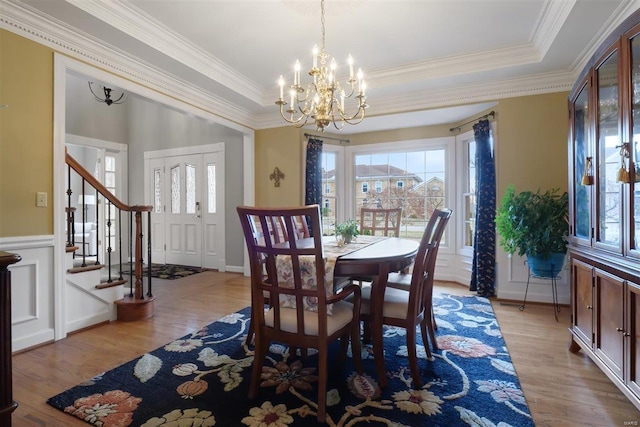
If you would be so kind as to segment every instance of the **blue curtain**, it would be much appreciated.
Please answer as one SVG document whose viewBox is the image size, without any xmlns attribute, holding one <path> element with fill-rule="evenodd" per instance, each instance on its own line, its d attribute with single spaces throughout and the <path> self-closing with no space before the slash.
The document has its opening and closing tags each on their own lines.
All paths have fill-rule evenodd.
<svg viewBox="0 0 640 427">
<path fill-rule="evenodd" d="M 317 204 L 322 206 L 322 165 L 321 158 L 322 156 L 323 140 L 309 138 L 307 143 L 306 156 L 305 198 L 305 205 Z M 313 231 L 310 226 L 310 234 L 313 235 L 314 229 Z"/>
<path fill-rule="evenodd" d="M 474 250 L 470 289 L 485 297 L 495 296 L 495 242 L 496 238 L 495 229 L 496 195 L 495 167 L 491 143 L 490 122 L 484 118 L 473 126 L 476 145 L 476 222 L 474 236 Z"/>
</svg>

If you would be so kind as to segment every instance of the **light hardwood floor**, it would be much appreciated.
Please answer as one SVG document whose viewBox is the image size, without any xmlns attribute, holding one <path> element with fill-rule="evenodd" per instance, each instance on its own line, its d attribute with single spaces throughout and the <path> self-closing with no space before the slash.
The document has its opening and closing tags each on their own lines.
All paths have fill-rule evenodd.
<svg viewBox="0 0 640 427">
<path fill-rule="evenodd" d="M 212 322 L 227 314 L 249 305 L 249 280 L 238 274 L 209 271 L 173 281 L 154 280 L 155 314 L 152 319 L 128 323 L 114 322 L 74 334 L 63 340 L 18 354 L 13 357 L 13 376 L 14 398 L 20 405 L 13 414 L 13 426 L 85 426 L 88 425 L 47 405 L 48 398 L 87 379 L 117 366 Z M 492 301 L 497 318 L 519 377 L 536 426 L 580 426 L 609 427 L 640 424 L 640 413 L 583 353 L 573 354 L 568 351 L 569 337 L 569 307 L 563 307 L 556 323 L 551 306 L 530 304 L 522 312 L 514 305 Z M 437 283 L 436 291 L 460 294 L 470 294 L 463 286 L 451 283 Z"/>
</svg>

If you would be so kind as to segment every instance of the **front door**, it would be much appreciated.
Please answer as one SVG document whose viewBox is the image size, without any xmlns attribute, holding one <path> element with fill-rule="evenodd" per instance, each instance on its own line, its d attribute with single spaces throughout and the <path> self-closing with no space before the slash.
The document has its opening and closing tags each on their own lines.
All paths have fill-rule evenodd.
<svg viewBox="0 0 640 427">
<path fill-rule="evenodd" d="M 199 153 L 189 153 L 179 154 L 165 151 L 153 152 L 146 154 L 145 172 L 147 193 L 145 198 L 148 204 L 153 206 L 150 232 L 152 257 L 152 263 L 189 265 L 225 271 L 224 241 L 225 237 L 224 222 L 224 145 L 216 144 Z"/>
<path fill-rule="evenodd" d="M 195 266 L 202 266 L 202 155 L 197 154 L 165 157 L 165 191 L 166 196 L 165 227 L 166 244 L 165 259 L 166 264 L 175 264 Z"/>
</svg>

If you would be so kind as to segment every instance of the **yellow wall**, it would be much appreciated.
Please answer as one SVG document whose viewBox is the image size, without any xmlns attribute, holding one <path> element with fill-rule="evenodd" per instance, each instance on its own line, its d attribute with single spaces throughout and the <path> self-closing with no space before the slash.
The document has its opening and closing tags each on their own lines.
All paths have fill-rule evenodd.
<svg viewBox="0 0 640 427">
<path fill-rule="evenodd" d="M 558 188 L 565 192 L 568 187 L 568 92 L 505 99 L 499 102 L 498 125 L 498 148 L 496 154 L 497 185 L 498 203 L 507 185 L 511 183 L 515 184 L 516 191 Z"/>
<path fill-rule="evenodd" d="M 8 109 L 0 110 L 0 237 L 52 234 L 53 230 L 53 50 L 4 30 L 0 30 L 0 104 L 10 104 Z M 498 139 L 496 161 L 499 198 L 509 183 L 514 183 L 517 190 L 558 187 L 564 190 L 567 186 L 567 92 L 503 99 L 495 109 L 498 126 Z M 256 149 L 255 154 L 256 206 L 295 206 L 303 204 L 303 167 L 304 131 L 290 126 L 284 126 L 279 128 L 260 130 L 255 133 Z M 453 124 L 348 135 L 351 145 L 427 138 L 452 135 L 449 129 Z M 35 208 L 35 195 L 40 190 L 49 195 L 49 207 Z M 269 177 L 276 166 L 286 175 L 277 188 Z M 326 133 L 334 137 L 340 134 Z M 326 139 L 327 144 L 335 143 Z"/>
<path fill-rule="evenodd" d="M 507 185 L 513 183 L 517 191 L 558 188 L 567 190 L 568 162 L 567 140 L 568 134 L 568 109 L 567 104 L 568 92 L 555 93 L 503 99 L 493 108 L 498 125 L 495 159 L 496 163 L 498 204 Z M 272 171 L 276 164 L 287 164 L 299 162 L 301 154 L 298 149 L 302 147 L 303 134 L 294 128 L 283 127 L 266 131 L 256 131 L 256 168 L 265 168 Z M 453 124 L 344 135 L 350 141 L 348 145 L 354 145 L 450 136 L 458 134 L 450 132 L 450 128 L 487 113 L 487 111 Z M 266 191 L 264 180 L 265 171 L 256 174 L 256 187 L 262 197 L 256 197 L 256 204 L 263 203 L 267 206 L 274 206 L 276 200 L 284 206 L 302 202 L 298 185 L 294 191 Z M 461 133 L 472 129 L 472 123 L 462 127 Z M 302 183 L 302 168 L 297 179 Z M 326 144 L 338 143 L 327 139 Z M 331 137 L 340 134 L 326 134 Z"/>
<path fill-rule="evenodd" d="M 0 30 L 0 104 L 9 104 L 8 108 L 0 110 L 0 237 L 39 235 L 53 234 L 53 50 L 4 30 Z M 46 192 L 48 196 L 48 208 L 36 207 L 36 192 Z"/>
<path fill-rule="evenodd" d="M 302 195 L 304 183 L 303 170 L 303 131 L 297 128 L 288 126 L 284 127 L 255 131 L 255 206 L 273 207 L 292 206 L 299 206 L 305 204 Z M 270 176 L 277 166 L 286 177 L 280 181 L 280 186 L 276 188 Z"/>
</svg>

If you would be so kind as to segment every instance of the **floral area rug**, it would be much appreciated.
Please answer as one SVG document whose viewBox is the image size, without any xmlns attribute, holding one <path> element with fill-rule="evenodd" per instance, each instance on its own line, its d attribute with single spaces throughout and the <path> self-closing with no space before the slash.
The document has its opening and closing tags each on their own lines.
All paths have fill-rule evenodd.
<svg viewBox="0 0 640 427">
<path fill-rule="evenodd" d="M 205 269 L 198 267 L 186 266 L 170 264 L 155 264 L 151 263 L 151 277 L 170 280 L 178 279 L 205 271 Z M 148 275 L 148 266 L 145 265 L 142 272 L 144 277 Z M 127 270 L 122 272 L 123 275 L 129 275 L 131 271 Z"/>
<path fill-rule="evenodd" d="M 102 373 L 48 400 L 48 404 L 90 424 L 107 427 L 114 426 L 250 426 L 257 427 L 316 426 L 316 360 L 312 349 L 308 358 L 302 361 L 292 358 L 287 347 L 274 342 L 265 361 L 258 398 L 252 401 L 247 398 L 253 357 L 252 348 L 243 345 L 250 319 L 248 307 L 110 371 Z M 339 347 L 333 347 L 330 359 L 327 425 L 335 426 L 440 426 L 525 427 L 534 425 L 490 303 L 487 299 L 475 296 L 464 297 L 442 294 L 433 297 L 438 327 L 436 334 L 440 350 L 434 353 L 433 360 L 426 360 L 423 346 L 417 345 L 424 386 L 413 390 L 408 364 L 404 329 L 385 328 L 385 358 L 389 385 L 381 391 L 375 378 L 375 368 L 371 348 L 363 346 L 364 375 L 357 376 L 350 357 L 342 367 L 338 362 Z"/>
</svg>

